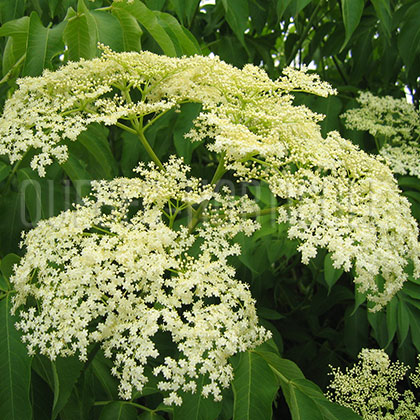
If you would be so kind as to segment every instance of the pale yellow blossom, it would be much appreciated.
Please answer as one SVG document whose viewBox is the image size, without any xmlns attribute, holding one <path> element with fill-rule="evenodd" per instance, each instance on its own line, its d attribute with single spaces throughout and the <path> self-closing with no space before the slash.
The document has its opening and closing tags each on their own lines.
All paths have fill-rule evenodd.
<svg viewBox="0 0 420 420">
<path fill-rule="evenodd" d="M 352 367 L 342 371 L 338 368 L 332 368 L 331 376 L 334 377 L 328 386 L 327 397 L 332 401 L 350 408 L 365 420 L 417 420 L 420 415 L 420 407 L 412 391 L 408 390 L 400 392 L 400 383 L 405 377 L 409 367 L 400 362 L 391 362 L 388 355 L 382 350 L 376 349 L 364 349 L 358 354 L 359 362 Z M 418 388 L 419 384 L 418 378 L 419 366 L 417 366 L 416 373 L 409 375 L 413 385 Z"/>
</svg>

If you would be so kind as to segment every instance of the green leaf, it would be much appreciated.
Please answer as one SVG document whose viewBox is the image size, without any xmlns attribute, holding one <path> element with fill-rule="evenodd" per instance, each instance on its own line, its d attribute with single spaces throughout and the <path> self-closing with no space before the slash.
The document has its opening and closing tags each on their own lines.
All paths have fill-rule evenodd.
<svg viewBox="0 0 420 420">
<path fill-rule="evenodd" d="M 31 380 L 31 394 L 30 392 L 33 417 L 34 420 L 51 420 L 52 394 L 49 386 L 37 373 L 33 368 L 34 358 L 32 363 Z"/>
<path fill-rule="evenodd" d="M 12 68 L 16 65 L 17 61 L 15 55 L 13 51 L 13 38 L 9 37 L 6 41 L 3 52 L 2 63 L 2 75 L 4 76 L 11 71 L 12 71 Z"/>
<path fill-rule="evenodd" d="M 0 37 L 7 36 L 15 36 L 20 35 L 26 37 L 29 29 L 29 25 L 30 19 L 27 15 L 18 19 L 8 22 L 1 26 L 0 31 Z"/>
<path fill-rule="evenodd" d="M 28 356 L 25 345 L 20 341 L 20 333 L 16 330 L 14 325 L 17 319 L 10 314 L 11 304 L 11 295 L 7 294 L 5 299 L 0 300 L 0 412 L 3 419 L 12 420 L 32 420 L 32 411 L 29 396 L 31 364 L 31 358 Z"/>
<path fill-rule="evenodd" d="M 33 359 L 32 364 L 32 369 L 36 372 L 38 376 L 42 378 L 45 383 L 47 383 L 52 391 L 54 390 L 54 381 L 52 369 L 52 363 L 45 355 L 36 354 Z M 52 408 L 52 403 L 51 406 Z"/>
<path fill-rule="evenodd" d="M 385 348 L 387 344 L 388 340 L 388 335 L 386 319 L 386 315 L 383 311 L 381 312 L 374 312 L 368 311 L 367 314 L 368 320 L 373 330 L 371 334 L 376 340 L 381 348 Z"/>
<path fill-rule="evenodd" d="M 420 38 L 420 27 L 419 23 L 420 19 L 420 4 L 416 2 L 408 8 L 405 14 L 405 18 L 403 23 L 399 25 L 400 29 L 398 40 L 398 48 L 405 65 L 410 68 L 414 61 L 417 52 L 419 52 Z"/>
<path fill-rule="evenodd" d="M 0 0 L 0 23 L 4 24 L 9 21 L 19 18 L 24 14 L 25 6 L 25 0 Z"/>
<path fill-rule="evenodd" d="M 277 0 L 277 16 L 279 21 L 280 21 L 285 11 L 291 2 L 293 0 Z"/>
<path fill-rule="evenodd" d="M 132 14 L 147 31 L 150 35 L 157 43 L 165 54 L 169 56 L 177 56 L 176 48 L 171 38 L 168 34 L 162 27 L 160 22 L 155 12 L 147 8 L 143 3 L 138 0 L 134 0 L 134 3 L 128 3 L 114 2 L 112 5 L 112 10 L 117 9 L 123 9 Z"/>
<path fill-rule="evenodd" d="M 72 391 L 67 403 L 60 413 L 59 420 L 87 420 L 98 419 L 98 413 L 95 409 L 95 416 L 93 413 L 96 392 L 95 391 L 95 379 L 90 365 L 83 373 L 78 380 L 77 385 L 73 387 Z"/>
<path fill-rule="evenodd" d="M 17 173 L 17 176 L 19 184 L 19 189 L 22 194 L 22 197 L 24 197 L 25 205 L 28 210 L 31 220 L 33 224 L 37 223 L 41 219 L 48 218 L 48 214 L 45 211 L 43 204 L 44 203 L 41 185 L 41 180 L 39 180 L 34 171 L 29 168 L 20 169 Z"/>
<path fill-rule="evenodd" d="M 405 189 L 414 189 L 420 191 L 420 182 L 419 178 L 412 176 L 405 176 L 398 178 L 398 183 L 400 188 Z"/>
<path fill-rule="evenodd" d="M 169 14 L 161 12 L 155 12 L 155 16 L 156 15 L 160 24 L 166 31 L 173 41 L 179 55 L 189 55 L 200 54 L 201 50 L 197 42 L 193 36 L 189 32 L 186 28 L 183 28 L 175 18 Z"/>
<path fill-rule="evenodd" d="M 412 281 L 406 281 L 402 289 L 404 293 L 409 296 L 420 301 L 420 285 Z"/>
<path fill-rule="evenodd" d="M 342 51 L 347 44 L 358 25 L 362 16 L 364 7 L 364 0 L 341 0 L 343 20 L 345 28 L 345 40 L 341 48 Z"/>
<path fill-rule="evenodd" d="M 79 159 L 70 153 L 68 159 L 63 163 L 61 165 L 63 169 L 68 176 L 72 182 L 79 196 L 83 197 L 90 193 L 91 187 L 91 180 L 93 179 L 89 172 L 85 168 Z"/>
<path fill-rule="evenodd" d="M 258 316 L 265 319 L 271 320 L 275 320 L 284 319 L 285 317 L 284 315 L 275 310 L 268 308 L 264 307 L 260 307 L 259 309 L 258 307 Z"/>
<path fill-rule="evenodd" d="M 129 177 L 133 177 L 133 169 L 138 163 L 140 159 L 140 155 L 142 150 L 142 146 L 137 136 L 137 135 L 127 132 L 123 132 L 121 137 L 122 139 L 122 146 L 121 157 L 120 162 L 121 170 L 124 176 Z"/>
<path fill-rule="evenodd" d="M 293 420 L 340 420 L 344 419 L 349 420 L 361 420 L 361 418 L 349 409 L 338 405 L 327 400 L 318 386 L 312 382 L 304 378 L 303 374 L 296 364 L 288 360 L 282 358 L 275 353 L 258 351 L 257 353 L 266 361 L 279 380 L 287 403 L 289 407 Z"/>
<path fill-rule="evenodd" d="M 22 54 L 26 48 L 26 39 L 28 35 L 29 25 L 30 18 L 28 16 L 24 16 L 20 18 L 6 23 L 0 28 L 0 36 L 11 36 L 15 37 L 19 36 L 25 40 L 25 46 L 21 45 L 22 49 Z"/>
<path fill-rule="evenodd" d="M 182 393 L 183 402 L 181 406 L 174 406 L 173 415 L 173 420 L 182 420 L 186 419 L 191 420 L 216 420 L 222 408 L 221 402 L 215 402 L 211 396 L 207 398 L 203 397 L 201 393 L 202 388 L 205 383 L 205 377 L 202 375 L 197 382 L 197 389 L 194 394 L 189 392 Z"/>
<path fill-rule="evenodd" d="M 287 359 L 281 358 L 278 354 L 271 352 L 261 351 L 256 352 L 265 360 L 280 380 L 285 382 L 298 379 L 304 379 L 305 377 L 302 372 L 297 365 L 293 362 Z"/>
<path fill-rule="evenodd" d="M 386 347 L 390 344 L 394 337 L 397 329 L 398 309 L 398 300 L 396 296 L 395 295 L 391 301 L 390 301 L 386 307 L 386 319 L 388 334 L 388 342 L 386 346 Z"/>
<path fill-rule="evenodd" d="M 166 0 L 144 0 L 144 2 L 149 9 L 155 10 L 162 11 L 163 8 L 166 2 Z"/>
<path fill-rule="evenodd" d="M 413 198 L 408 197 L 408 199 L 411 205 L 411 212 L 414 218 L 418 220 L 420 223 L 420 204 L 418 201 L 411 199 Z"/>
<path fill-rule="evenodd" d="M 150 411 L 144 411 L 138 418 L 138 420 L 166 420 L 161 416 L 159 415 L 154 412 Z"/>
<path fill-rule="evenodd" d="M 102 410 L 100 415 L 99 420 L 137 420 L 137 412 L 136 408 L 130 405 L 125 402 L 119 401 L 115 401 L 106 405 Z"/>
<path fill-rule="evenodd" d="M 241 233 L 236 236 L 236 241 L 241 247 L 241 253 L 239 259 L 244 265 L 257 275 L 261 273 L 266 269 L 269 264 L 267 254 L 265 248 L 261 247 L 259 242 L 248 241 L 250 239 Z"/>
<path fill-rule="evenodd" d="M 68 48 L 69 59 L 73 61 L 77 61 L 81 58 L 89 59 L 94 57 L 96 54 L 96 39 L 94 31 L 89 29 L 88 19 L 87 14 L 78 12 L 76 13 L 71 9 L 73 17 L 72 15 L 69 19 L 63 33 L 63 39 Z M 83 2 L 83 0 L 79 0 L 79 6 Z"/>
<path fill-rule="evenodd" d="M 63 186 L 60 180 L 55 181 L 52 179 L 40 178 L 38 173 L 29 168 L 18 169 L 17 175 L 19 191 L 21 195 L 22 201 L 28 211 L 30 217 L 30 221 L 32 225 L 36 224 L 40 219 L 45 219 L 49 217 L 54 216 L 64 209 L 65 205 L 65 198 L 68 198 L 68 191 L 63 191 Z M 54 167 L 49 168 L 50 175 Z M 62 173 L 57 163 L 55 166 Z"/>
<path fill-rule="evenodd" d="M 359 307 L 353 314 L 351 306 L 348 306 L 345 311 L 344 326 L 343 343 L 346 349 L 346 353 L 352 358 L 356 358 L 361 349 L 368 345 L 369 335 L 369 326 L 365 307 Z"/>
<path fill-rule="evenodd" d="M 10 285 L 6 279 L 5 280 L 4 276 L 0 275 L 0 291 L 2 292 L 6 292 L 10 290 Z"/>
<path fill-rule="evenodd" d="M 60 0 L 48 0 L 48 7 L 50 15 L 51 18 L 53 19 L 55 15 L 56 10 Z"/>
<path fill-rule="evenodd" d="M 411 304 L 407 304 L 407 310 L 409 314 L 410 324 L 410 330 L 412 342 L 418 353 L 420 352 L 420 318 L 419 320 L 420 311 L 416 308 L 415 307 L 410 305 Z"/>
<path fill-rule="evenodd" d="M 335 96 L 330 96 L 326 98 L 322 98 L 314 96 L 313 98 L 319 102 L 320 107 L 317 111 L 325 115 L 325 117 L 320 123 L 323 135 L 326 136 L 329 131 L 338 130 L 342 127 L 339 126 L 339 116 L 342 110 L 343 106 L 341 99 Z"/>
<path fill-rule="evenodd" d="M 76 356 L 62 358 L 62 357 L 57 358 L 56 361 L 52 363 L 52 368 L 54 384 L 54 396 L 52 416 L 52 420 L 54 420 L 67 403 L 74 387 L 80 375 L 83 365 Z"/>
<path fill-rule="evenodd" d="M 27 228 L 28 224 L 25 218 L 25 211 L 24 200 L 22 200 L 21 193 L 12 191 L 0 197 L 0 213 L 2 216 L 2 222 L 0 225 L 0 250 L 2 255 L 12 252 L 18 252 L 19 248 L 18 244 L 19 244 L 21 237 L 21 232 L 25 227 Z"/>
<path fill-rule="evenodd" d="M 278 388 L 277 381 L 266 361 L 258 354 L 252 351 L 241 353 L 239 363 L 235 370 L 232 384 L 234 395 L 234 411 L 233 420 L 252 420 L 271 419 L 272 415 L 272 404 Z"/>
<path fill-rule="evenodd" d="M 400 346 L 401 347 L 407 337 L 410 325 L 409 314 L 408 310 L 404 301 L 397 296 L 398 300 L 398 334 Z"/>
<path fill-rule="evenodd" d="M 372 0 L 372 3 L 375 9 L 377 15 L 380 21 L 381 28 L 382 28 L 385 35 L 389 38 L 391 37 L 391 32 L 392 18 L 391 13 L 390 0 Z"/>
<path fill-rule="evenodd" d="M 1 161 L 0 162 L 0 182 L 7 178 L 8 177 L 11 170 L 11 166 Z"/>
<path fill-rule="evenodd" d="M 94 167 L 97 170 L 99 177 L 107 179 L 113 178 L 118 173 L 117 164 L 111 150 L 108 140 L 108 136 L 109 130 L 105 127 L 98 124 L 92 124 L 78 136 L 77 141 L 79 143 L 86 149 L 89 155 L 93 160 L 95 164 Z"/>
<path fill-rule="evenodd" d="M 0 37 L 9 36 L 3 55 L 3 59 L 2 61 L 3 67 L 2 71 L 4 76 L 26 52 L 30 18 L 26 16 L 19 19 L 7 22 L 0 29 Z"/>
<path fill-rule="evenodd" d="M 320 123 L 322 133 L 325 137 L 330 131 L 336 130 L 340 130 L 341 128 L 339 121 L 340 120 L 339 116 L 342 111 L 343 105 L 342 100 L 335 96 L 330 96 L 326 98 L 321 97 L 314 95 L 301 94 L 297 96 L 296 100 L 296 104 L 303 104 L 309 107 L 313 111 L 325 115 L 325 117 Z"/>
<path fill-rule="evenodd" d="M 114 51 L 120 52 L 124 50 L 123 32 L 119 21 L 116 16 L 113 15 L 104 11 L 100 11 L 93 10 L 89 14 L 92 18 L 91 22 L 93 23 L 96 29 L 97 34 L 96 39 L 101 43 L 110 47 Z"/>
<path fill-rule="evenodd" d="M 238 67 L 243 67 L 248 61 L 248 55 L 246 51 L 238 39 L 234 36 L 224 36 L 219 40 L 215 41 L 212 46 L 212 50 L 223 60 L 232 64 Z"/>
<path fill-rule="evenodd" d="M 289 408 L 291 409 L 292 419 L 295 420 L 303 420 L 307 419 L 316 420 L 340 420 L 344 419 L 349 420 L 361 420 L 361 417 L 359 416 L 350 409 L 331 402 L 326 399 L 321 392 L 314 392 L 310 386 L 309 387 L 310 381 L 306 380 L 301 380 L 296 383 L 290 399 Z"/>
<path fill-rule="evenodd" d="M 0 270 L 5 279 L 9 280 L 12 275 L 13 275 L 14 271 L 14 266 L 20 262 L 21 257 L 13 253 L 10 253 L 5 256 L 1 261 L 0 268 Z"/>
<path fill-rule="evenodd" d="M 289 6 L 289 9 L 291 16 L 296 17 L 308 4 L 312 2 L 312 0 L 293 0 Z"/>
<path fill-rule="evenodd" d="M 112 13 L 119 21 L 122 31 L 123 43 L 123 47 L 124 51 L 141 51 L 141 44 L 140 40 L 142 33 L 142 31 L 135 17 L 126 10 L 121 8 L 112 8 Z"/>
<path fill-rule="evenodd" d="M 39 16 L 36 12 L 32 12 L 30 16 L 26 55 L 22 76 L 37 76 L 41 74 L 44 68 L 50 67 L 50 62 L 53 57 L 64 50 L 64 45 L 62 39 L 65 24 L 63 23 L 56 26 L 53 29 L 44 27 Z"/>
<path fill-rule="evenodd" d="M 190 26 L 195 13 L 199 5 L 200 0 L 171 0 L 174 7 L 179 20 L 185 26 Z"/>
<path fill-rule="evenodd" d="M 244 47 L 247 50 L 247 45 L 244 38 L 245 31 L 249 25 L 249 17 L 248 0 L 236 0 L 235 3 L 224 0 L 223 5 L 225 9 L 225 14 L 226 20 L 234 33 Z"/>
<path fill-rule="evenodd" d="M 414 191 L 407 190 L 409 191 L 404 191 L 403 194 L 404 195 L 410 198 L 411 198 L 419 203 L 420 203 L 420 192 Z"/>
<path fill-rule="evenodd" d="M 420 192 L 416 191 L 408 190 L 402 192 L 402 194 L 407 197 L 411 205 L 411 212 L 413 216 L 414 217 L 418 220 L 420 220 Z"/>
<path fill-rule="evenodd" d="M 328 287 L 328 292 L 330 292 L 330 290 L 343 274 L 343 270 L 341 269 L 336 269 L 333 265 L 333 261 L 329 252 L 325 257 L 324 260 L 324 279 Z"/>
<path fill-rule="evenodd" d="M 182 156 L 188 165 L 191 161 L 193 150 L 198 147 L 202 143 L 198 142 L 192 142 L 184 137 L 187 132 L 191 129 L 193 125 L 193 121 L 198 115 L 201 109 L 201 105 L 193 103 L 182 104 L 181 111 L 176 120 L 173 130 L 174 142 L 175 148 L 179 156 Z"/>
<path fill-rule="evenodd" d="M 248 187 L 251 192 L 255 198 L 266 206 L 269 207 L 276 207 L 277 205 L 277 200 L 276 198 L 271 191 L 267 183 L 260 183 L 257 185 L 251 185 Z"/>
<path fill-rule="evenodd" d="M 104 356 L 100 351 L 95 357 L 92 362 L 93 372 L 95 376 L 99 381 L 109 400 L 118 400 L 118 383 L 115 377 L 111 373 L 112 364 L 108 358 L 107 360 Z"/>
</svg>

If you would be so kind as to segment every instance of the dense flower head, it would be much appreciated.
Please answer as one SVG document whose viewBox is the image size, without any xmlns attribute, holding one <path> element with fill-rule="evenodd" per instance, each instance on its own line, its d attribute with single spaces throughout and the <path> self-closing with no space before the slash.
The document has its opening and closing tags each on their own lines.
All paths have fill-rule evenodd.
<svg viewBox="0 0 420 420">
<path fill-rule="evenodd" d="M 238 69 L 221 61 L 216 57 L 193 57 L 171 58 L 147 52 L 114 53 L 105 46 L 102 57 L 68 64 L 55 72 L 44 71 L 42 77 L 20 79 L 18 89 L 5 105 L 5 112 L 0 121 L 0 153 L 7 153 L 12 161 L 21 158 L 23 153 L 31 147 L 39 149 L 31 164 L 42 175 L 53 157 L 61 161 L 67 159 L 67 152 L 61 140 L 67 138 L 73 140 L 93 122 L 129 128 L 133 121 L 153 121 L 169 109 L 178 107 L 185 102 L 202 103 L 202 109 L 185 141 L 205 140 L 209 150 L 223 157 L 225 169 L 230 170 L 241 181 L 265 180 L 281 204 L 279 221 L 289 223 L 289 237 L 299 239 L 304 264 L 315 256 L 319 247 L 327 248 L 331 252 L 335 268 L 355 268 L 356 282 L 373 304 L 373 309 L 380 309 L 400 289 L 407 276 L 406 269 L 410 260 L 414 263 L 414 276 L 420 276 L 420 249 L 417 225 L 411 214 L 408 200 L 401 196 L 391 170 L 378 159 L 365 153 L 334 131 L 322 137 L 319 123 L 324 117 L 303 106 L 295 106 L 293 92 L 298 91 L 325 96 L 335 92 L 331 87 L 307 70 L 284 69 L 284 76 L 272 81 L 263 70 L 250 64 Z M 173 187 L 168 184 L 154 194 L 164 202 Z M 132 130 L 139 131 L 139 125 L 134 124 Z M 379 287 L 378 277 L 385 281 Z M 147 134 L 146 124 L 141 134 Z"/>
<path fill-rule="evenodd" d="M 413 105 L 409 103 L 403 98 L 397 99 L 390 96 L 378 97 L 368 92 L 363 92 L 359 94 L 358 102 L 360 107 L 346 111 L 342 116 L 348 128 L 367 131 L 374 136 L 382 136 L 379 154 L 384 158 L 386 163 L 395 174 L 416 176 L 420 178 L 420 146 L 418 141 L 420 138 L 420 115 Z"/>
<path fill-rule="evenodd" d="M 330 400 L 353 410 L 365 420 L 417 420 L 420 415 L 420 408 L 412 391 L 408 390 L 400 392 L 399 383 L 404 379 L 409 368 L 399 361 L 392 363 L 385 351 L 378 349 L 364 349 L 358 354 L 359 362 L 352 367 L 342 371 L 338 368 L 332 368 L 331 374 L 333 378 L 328 387 L 327 396 Z M 418 377 L 419 365 L 414 373 L 409 376 L 415 388 L 419 385 Z"/>
<path fill-rule="evenodd" d="M 420 144 L 417 142 L 409 142 L 394 146 L 387 144 L 380 149 L 380 154 L 385 160 L 387 164 L 395 174 L 415 176 L 420 179 Z"/>
<path fill-rule="evenodd" d="M 294 89 L 319 93 L 325 95 L 333 90 L 317 77 L 293 70 L 286 71 L 286 76 L 274 82 L 258 67 L 247 65 L 242 71 L 217 59 L 201 56 L 178 58 L 171 58 L 147 52 L 135 53 L 115 53 L 104 47 L 104 54 L 99 58 L 71 63 L 54 72 L 45 70 L 42 77 L 26 77 L 18 81 L 19 88 L 7 102 L 0 123 L 0 153 L 7 154 L 12 162 L 18 160 L 31 147 L 39 150 L 32 162 L 32 167 L 38 170 L 41 176 L 45 173 L 45 167 L 55 158 L 61 162 L 67 159 L 67 148 L 59 142 L 66 138 L 73 140 L 93 122 L 113 125 L 119 120 L 128 120 L 134 116 L 138 117 L 157 114 L 186 101 L 203 103 L 204 110 L 223 110 L 223 114 L 229 119 L 230 109 L 236 110 L 243 105 L 250 109 L 266 96 L 276 97 Z M 129 94 L 139 90 L 141 99 L 135 102 Z M 291 108 L 291 97 L 285 96 L 284 103 Z"/>
<path fill-rule="evenodd" d="M 387 143 L 382 146 L 379 151 L 379 155 L 394 174 L 415 176 L 420 178 L 420 145 L 418 142 L 410 141 L 410 142 L 393 145 Z"/>
<path fill-rule="evenodd" d="M 399 143 L 404 140 L 412 140 L 420 137 L 420 115 L 413 105 L 409 103 L 405 98 L 395 98 L 391 96 L 378 97 L 369 92 L 361 92 L 357 100 L 359 104 L 358 108 L 348 110 L 342 116 L 348 128 L 367 131 L 374 136 L 381 135 L 389 139 L 391 143 Z"/>
<path fill-rule="evenodd" d="M 245 197 L 237 200 L 230 194 L 219 192 L 211 195 L 192 177 L 187 185 L 182 184 L 188 169 L 180 160 L 173 158 L 164 168 L 166 178 L 160 179 L 161 170 L 151 166 L 148 171 L 140 167 L 141 178 L 121 178 L 93 183 L 93 193 L 84 203 L 53 218 L 40 221 L 36 228 L 26 234 L 23 241 L 26 251 L 12 278 L 16 291 L 13 310 L 19 313 L 20 321 L 16 324 L 22 331 L 30 353 L 37 351 L 51 358 L 76 354 L 86 361 L 89 344 L 100 343 L 105 355 L 113 360 L 112 373 L 120 379 L 119 391 L 122 398 L 131 398 L 133 388 L 141 391 L 148 379 L 146 366 L 154 366 L 152 374 L 159 378 L 158 389 L 167 392 L 166 404 L 181 404 L 180 391 L 195 391 L 200 374 L 205 377 L 202 395 L 221 399 L 220 387 L 227 387 L 232 379 L 232 369 L 227 358 L 238 352 L 254 347 L 269 337 L 269 333 L 259 326 L 253 301 L 247 286 L 235 278 L 235 270 L 228 264 L 228 258 L 239 253 L 241 249 L 230 240 L 240 231 L 250 235 L 258 227 L 258 223 L 239 217 L 242 212 L 255 211 L 255 204 Z M 164 191 L 168 181 L 170 185 L 177 181 L 178 189 L 170 199 L 196 204 L 204 199 L 217 200 L 217 207 L 226 217 L 209 217 L 194 236 L 186 227 L 171 228 L 165 220 L 165 203 L 155 195 L 151 186 Z M 157 342 L 168 338 L 177 349 L 172 353 L 163 354 Z"/>
</svg>

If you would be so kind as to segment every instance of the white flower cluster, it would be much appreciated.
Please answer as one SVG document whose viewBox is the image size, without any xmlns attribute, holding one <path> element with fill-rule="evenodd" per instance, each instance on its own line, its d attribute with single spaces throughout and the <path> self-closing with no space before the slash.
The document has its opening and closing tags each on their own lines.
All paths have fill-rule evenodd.
<svg viewBox="0 0 420 420">
<path fill-rule="evenodd" d="M 252 348 L 268 338 L 270 334 L 258 325 L 254 302 L 246 285 L 235 279 L 235 271 L 227 262 L 228 257 L 239 253 L 240 248 L 230 240 L 239 232 L 252 233 L 258 227 L 257 223 L 238 216 L 243 212 L 255 211 L 256 205 L 245 197 L 236 201 L 231 194 L 215 193 L 210 197 L 208 190 L 192 177 L 186 182 L 187 167 L 179 160 L 172 158 L 162 171 L 150 166 L 148 171 L 141 167 L 142 178 L 94 182 L 92 195 L 84 204 L 42 222 L 24 237 L 25 255 L 16 269 L 12 279 L 16 292 L 13 309 L 21 316 L 17 326 L 22 332 L 30 354 L 38 351 L 52 359 L 77 353 L 82 360 L 86 360 L 89 344 L 100 343 L 107 357 L 112 358 L 114 366 L 112 372 L 120 381 L 119 391 L 122 398 L 131 399 L 133 387 L 140 391 L 148 380 L 145 366 L 154 366 L 153 374 L 161 378 L 157 388 L 167 393 L 166 404 L 181 404 L 180 390 L 195 392 L 199 375 L 206 377 L 201 394 L 221 399 L 220 387 L 228 387 L 232 379 L 232 369 L 227 359 L 236 353 Z M 226 217 L 210 217 L 193 236 L 185 227 L 170 229 L 163 216 L 167 200 L 185 200 L 191 205 L 210 198 L 217 200 L 218 208 Z M 173 344 L 171 353 L 160 353 L 158 342 L 167 339 Z M 173 192 L 173 198 L 168 195 L 168 184 Z"/>
<path fill-rule="evenodd" d="M 378 309 L 389 301 L 407 278 L 405 270 L 410 260 L 414 263 L 414 276 L 420 276 L 420 249 L 417 224 L 411 215 L 408 201 L 401 196 L 391 172 L 380 160 L 361 151 L 334 131 L 323 139 L 319 124 L 323 117 L 304 106 L 294 106 L 293 91 L 302 91 L 325 95 L 335 91 L 308 72 L 285 69 L 283 77 L 274 81 L 260 68 L 248 64 L 241 70 L 213 58 L 200 56 L 176 58 L 155 55 L 149 52 L 114 53 L 105 47 L 101 58 L 69 64 L 54 73 L 46 71 L 40 78 L 25 78 L 19 82 L 19 88 L 5 106 L 5 112 L 0 121 L 0 153 L 8 154 L 11 160 L 19 159 L 25 151 L 32 147 L 40 149 L 31 164 L 42 173 L 53 156 L 63 161 L 66 157 L 65 147 L 60 142 L 62 138 L 74 139 L 93 122 L 129 127 L 133 121 L 148 121 L 185 102 L 202 103 L 202 110 L 187 136 L 191 141 L 206 140 L 209 150 L 224 156 L 224 166 L 242 180 L 263 179 L 268 183 L 273 193 L 288 205 L 280 211 L 280 220 L 290 223 L 289 236 L 300 240 L 303 263 L 315 256 L 319 246 L 331 251 L 335 267 L 347 270 L 355 266 L 356 282 Z M 385 280 L 383 286 L 378 286 L 378 275 Z M 167 189 L 155 195 L 169 193 Z M 134 124 L 132 130 L 140 128 Z"/>
<path fill-rule="evenodd" d="M 393 143 L 398 143 L 404 140 L 412 140 L 420 136 L 420 116 L 412 104 L 408 103 L 405 98 L 397 99 L 391 96 L 378 97 L 369 92 L 361 92 L 357 100 L 360 107 L 346 111 L 342 116 L 347 127 L 353 129 L 367 131 L 374 136 L 381 135 L 389 139 Z"/>
<path fill-rule="evenodd" d="M 408 390 L 401 393 L 398 385 L 405 377 L 408 367 L 398 361 L 392 364 L 387 354 L 383 350 L 369 349 L 363 349 L 358 356 L 359 362 L 353 367 L 342 372 L 339 368 L 332 368 L 332 380 L 328 387 L 327 396 L 331 401 L 350 408 L 365 420 L 417 420 L 420 416 L 420 408 L 412 391 Z M 416 373 L 410 375 L 411 382 L 417 388 L 420 383 L 418 379 L 418 373 L 420 366 L 416 366 Z"/>
<path fill-rule="evenodd" d="M 418 141 L 420 138 L 420 115 L 413 105 L 409 103 L 403 98 L 397 99 L 390 96 L 378 97 L 368 92 L 364 92 L 359 95 L 358 101 L 361 107 L 355 109 L 351 109 L 347 111 L 342 115 L 348 128 L 367 131 L 374 136 L 382 136 L 385 140 L 385 144 L 381 146 L 379 153 L 385 160 L 388 165 L 395 174 L 416 176 L 420 178 L 420 146 Z"/>
<path fill-rule="evenodd" d="M 380 154 L 394 173 L 402 175 L 411 175 L 420 178 L 420 144 L 417 142 L 409 142 L 396 146 L 392 146 L 388 144 L 381 148 Z"/>
</svg>

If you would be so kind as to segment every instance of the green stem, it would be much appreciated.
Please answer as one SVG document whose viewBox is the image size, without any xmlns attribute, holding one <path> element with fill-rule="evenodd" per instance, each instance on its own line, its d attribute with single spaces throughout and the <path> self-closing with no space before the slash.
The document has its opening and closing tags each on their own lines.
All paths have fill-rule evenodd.
<svg viewBox="0 0 420 420">
<path fill-rule="evenodd" d="M 279 207 L 272 207 L 268 208 L 265 208 L 255 212 L 248 213 L 244 213 L 240 214 L 240 217 L 243 218 L 252 218 L 260 216 L 269 215 L 276 212 L 277 211 Z"/>
<path fill-rule="evenodd" d="M 7 82 L 7 81 L 13 77 L 14 72 L 24 61 L 26 57 L 26 53 L 22 55 L 22 56 L 12 67 L 0 81 L 0 85 Z"/>
<path fill-rule="evenodd" d="M 144 134 L 145 128 L 143 125 L 143 115 L 139 118 L 136 116 L 132 118 L 131 117 L 130 121 L 133 127 L 133 131 L 138 137 L 146 150 L 148 154 L 157 166 L 162 170 L 164 170 L 164 167 L 160 160 L 148 142 Z M 128 103 L 132 103 L 132 101 L 129 90 L 129 87 L 124 88 L 126 89 L 121 88 L 122 93 Z M 116 124 L 122 128 L 123 125 Z M 124 126 L 124 129 L 127 129 L 129 127 Z"/>
<path fill-rule="evenodd" d="M 99 231 L 104 233 L 105 234 L 112 236 L 118 236 L 117 234 L 109 231 L 98 226 L 94 225 L 93 224 L 92 228 Z"/>
<path fill-rule="evenodd" d="M 146 411 L 154 413 L 156 411 L 140 404 L 132 402 L 133 401 L 123 401 L 123 404 L 128 404 L 134 406 L 143 410 Z M 92 405 L 97 406 L 101 406 L 106 405 L 112 402 L 113 401 L 97 401 Z"/>
<path fill-rule="evenodd" d="M 174 109 L 174 107 L 171 107 L 159 113 L 156 117 L 149 120 L 147 124 L 144 126 L 143 130 L 145 131 L 153 124 L 159 119 L 163 116 L 170 111 Z M 181 101 L 176 103 L 176 106 L 183 105 L 181 104 L 189 103 L 189 101 L 184 100 L 186 101 Z"/>
<path fill-rule="evenodd" d="M 215 185 L 221 178 L 226 172 L 226 169 L 224 164 L 225 162 L 225 153 L 223 153 L 220 158 L 218 166 L 215 172 L 211 181 L 211 184 Z"/>
<path fill-rule="evenodd" d="M 155 153 L 144 135 L 144 129 L 139 123 L 136 128 L 136 129 L 126 126 L 126 125 L 119 122 L 116 122 L 116 126 L 124 130 L 133 134 L 136 134 L 145 148 L 147 152 L 151 158 L 159 168 L 163 170 L 165 168 L 164 167 L 160 160 Z"/>
<path fill-rule="evenodd" d="M 337 70 L 345 85 L 348 85 L 349 83 L 347 79 L 347 78 L 344 73 L 340 67 L 340 66 L 335 56 L 332 56 L 332 58 L 333 62 L 337 69 Z"/>
<path fill-rule="evenodd" d="M 164 167 L 157 155 L 155 153 L 153 149 L 148 142 L 145 136 L 144 135 L 144 129 L 141 127 L 138 128 L 137 134 L 141 142 L 149 155 L 157 166 L 162 170 L 164 170 Z"/>
<path fill-rule="evenodd" d="M 153 124 L 159 119 L 163 116 L 168 112 L 174 108 L 169 108 L 159 114 L 154 118 L 148 121 L 148 123 L 144 126 L 143 131 L 145 131 Z"/>
<path fill-rule="evenodd" d="M 286 63 L 286 66 L 289 66 L 295 57 L 297 53 L 301 48 L 303 43 L 307 38 L 307 36 L 314 20 L 323 1 L 319 1 L 319 2 L 315 8 L 309 20 L 302 33 L 302 35 L 294 46 L 294 47 L 290 56 Z"/>
<path fill-rule="evenodd" d="M 25 156 L 26 156 L 30 149 L 28 149 L 22 156 L 20 160 L 16 162 L 12 169 L 12 170 L 8 177 L 6 181 L 6 184 L 5 187 L 7 191 L 9 187 L 11 180 L 17 171 L 19 167 Z"/>
<path fill-rule="evenodd" d="M 188 232 L 191 233 L 195 228 L 199 222 L 202 214 L 209 202 L 209 200 L 204 200 L 199 206 L 192 218 L 188 226 Z M 218 181 L 219 181 L 226 171 L 225 164 L 224 166 L 225 160 L 225 154 L 223 153 L 220 158 L 218 166 L 215 172 L 211 181 L 211 185 L 216 185 Z"/>
<path fill-rule="evenodd" d="M 96 9 L 95 8 L 95 12 L 98 11 L 107 11 L 112 10 L 112 6 L 106 6 L 108 7 L 104 7 Z"/>
<path fill-rule="evenodd" d="M 117 121 L 115 124 L 118 127 L 126 131 L 137 135 L 137 131 L 130 127 Z"/>
</svg>

